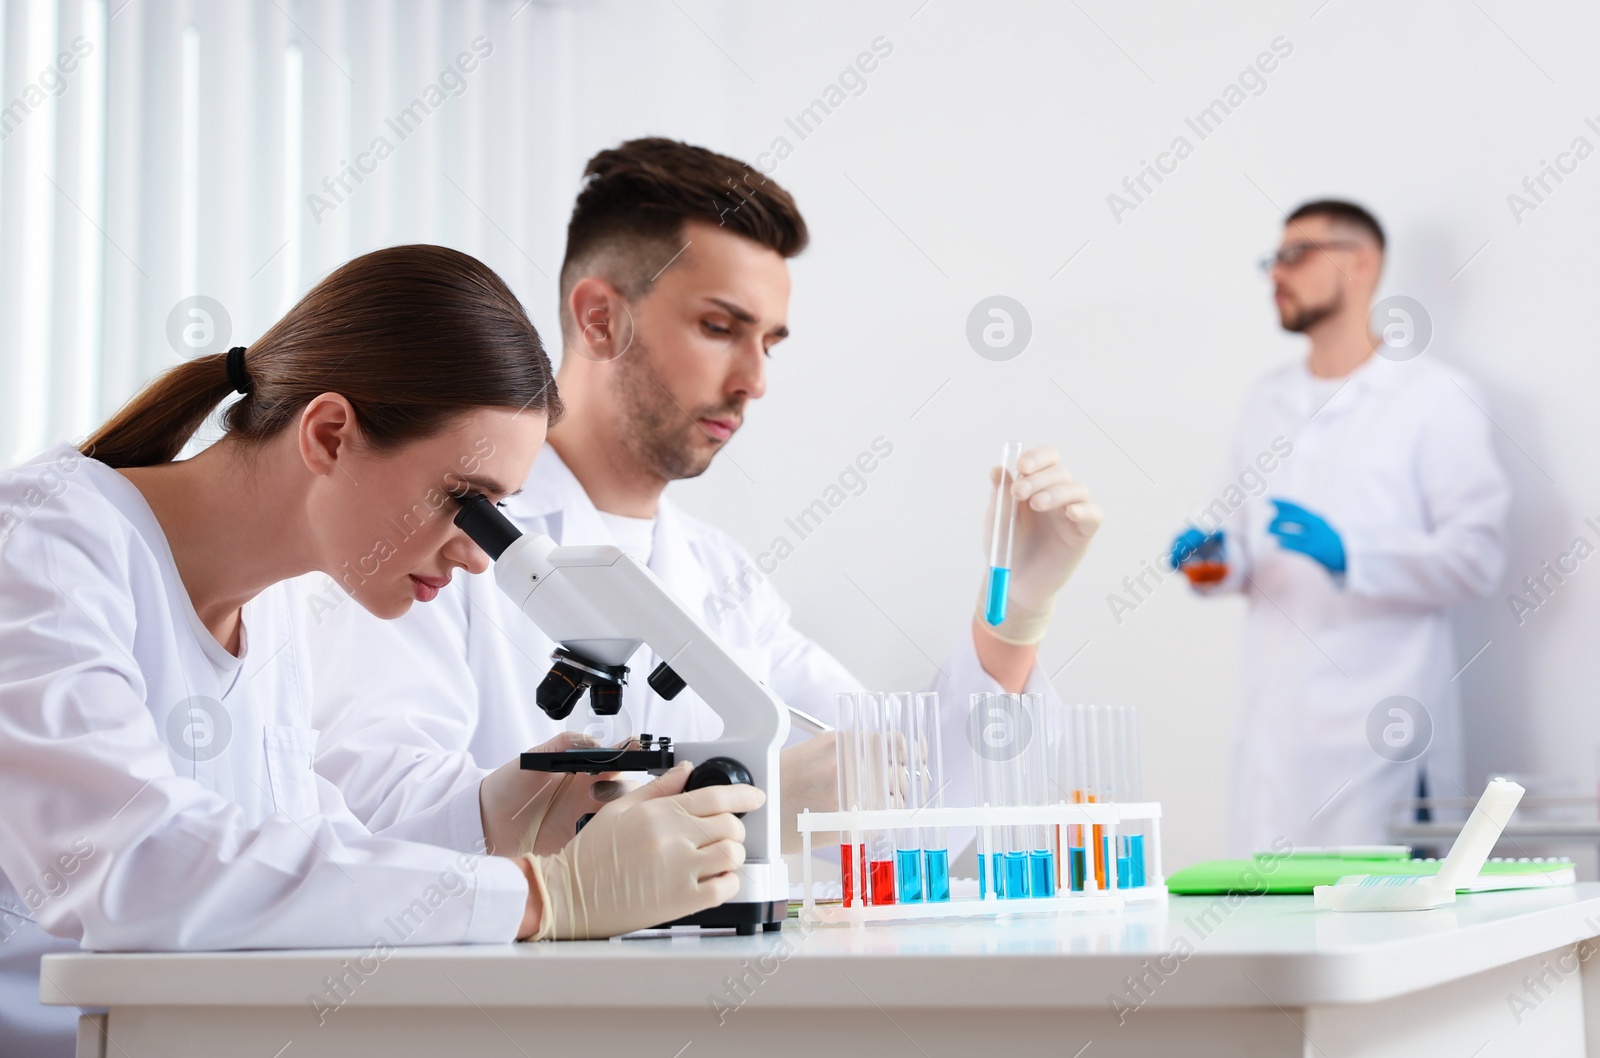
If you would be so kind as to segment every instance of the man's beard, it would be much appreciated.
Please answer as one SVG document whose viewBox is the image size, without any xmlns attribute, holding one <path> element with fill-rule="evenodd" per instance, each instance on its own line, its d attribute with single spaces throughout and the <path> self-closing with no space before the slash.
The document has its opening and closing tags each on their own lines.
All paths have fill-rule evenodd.
<svg viewBox="0 0 1600 1058">
<path fill-rule="evenodd" d="M 1342 295 L 1336 294 L 1330 300 L 1319 306 L 1302 307 L 1290 314 L 1280 314 L 1281 324 L 1284 330 L 1293 333 L 1305 333 L 1342 309 L 1343 301 Z"/>
<path fill-rule="evenodd" d="M 702 409 L 697 413 L 680 406 L 651 371 L 649 350 L 636 335 L 632 348 L 618 363 L 614 383 L 626 426 L 622 437 L 625 448 L 646 470 L 665 481 L 697 477 L 707 469 L 717 449 L 702 450 L 698 440 L 706 435 L 697 419 L 701 417 L 714 418 L 740 415 L 741 407 Z"/>
</svg>

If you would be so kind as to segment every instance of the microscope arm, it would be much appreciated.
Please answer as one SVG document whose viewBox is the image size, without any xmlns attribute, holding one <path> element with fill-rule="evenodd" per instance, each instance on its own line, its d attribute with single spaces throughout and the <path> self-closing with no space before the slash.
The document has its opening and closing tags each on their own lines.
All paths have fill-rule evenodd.
<svg viewBox="0 0 1600 1058">
<path fill-rule="evenodd" d="M 763 807 L 745 815 L 747 864 L 772 864 L 774 872 L 744 870 L 739 900 L 787 900 L 787 883 L 782 872 L 778 756 L 790 730 L 790 715 L 780 698 L 740 666 L 724 647 L 681 606 L 647 567 L 613 546 L 559 546 L 546 535 L 524 535 L 496 508 L 481 497 L 465 501 L 456 522 L 495 559 L 494 574 L 499 587 L 551 640 L 585 657 L 611 665 L 626 664 L 642 641 L 721 717 L 724 732 L 714 742 L 675 744 L 678 757 L 701 763 L 713 757 L 733 758 L 749 771 L 752 782 L 767 794 Z M 775 875 L 756 893 L 745 894 L 752 875 Z"/>
</svg>

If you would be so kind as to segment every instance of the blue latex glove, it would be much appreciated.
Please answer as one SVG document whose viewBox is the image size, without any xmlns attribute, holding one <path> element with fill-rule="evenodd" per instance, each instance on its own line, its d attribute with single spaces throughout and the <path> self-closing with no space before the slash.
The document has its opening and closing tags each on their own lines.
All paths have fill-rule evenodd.
<svg viewBox="0 0 1600 1058">
<path fill-rule="evenodd" d="M 1172 544 L 1168 561 L 1172 570 L 1178 570 L 1199 551 L 1209 545 L 1216 545 L 1219 549 L 1225 535 L 1220 531 L 1206 535 L 1193 527 L 1176 536 Z"/>
<path fill-rule="evenodd" d="M 1301 553 L 1322 564 L 1331 574 L 1343 574 L 1346 569 L 1346 554 L 1340 535 L 1324 518 L 1296 504 L 1278 499 L 1272 499 L 1277 513 L 1267 530 L 1276 537 L 1283 548 Z"/>
</svg>

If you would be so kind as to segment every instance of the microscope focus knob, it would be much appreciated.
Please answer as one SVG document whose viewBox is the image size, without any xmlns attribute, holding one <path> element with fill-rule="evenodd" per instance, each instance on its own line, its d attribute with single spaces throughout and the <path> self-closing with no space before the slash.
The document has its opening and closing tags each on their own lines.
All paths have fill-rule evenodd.
<svg viewBox="0 0 1600 1058">
<path fill-rule="evenodd" d="M 747 768 L 736 760 L 726 757 L 713 757 L 697 765 L 691 772 L 686 784 L 685 790 L 693 790 L 714 785 L 753 784 L 753 779 Z M 741 818 L 745 813 L 736 813 Z"/>
</svg>

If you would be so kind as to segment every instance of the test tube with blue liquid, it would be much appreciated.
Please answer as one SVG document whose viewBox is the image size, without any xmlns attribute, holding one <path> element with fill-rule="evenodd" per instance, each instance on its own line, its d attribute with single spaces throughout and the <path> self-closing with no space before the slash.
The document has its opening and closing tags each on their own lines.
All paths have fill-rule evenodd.
<svg viewBox="0 0 1600 1058">
<path fill-rule="evenodd" d="M 886 714 L 886 747 L 889 785 L 888 806 L 893 809 L 912 810 L 921 808 L 919 774 L 915 697 L 910 693 L 895 693 L 886 696 L 884 703 Z M 921 903 L 924 896 L 921 831 L 917 826 L 897 828 L 894 835 L 897 900 L 900 904 Z"/>
<path fill-rule="evenodd" d="M 1023 779 L 1027 783 L 1026 800 L 1017 803 L 1043 807 L 1053 802 L 1050 793 L 1049 717 L 1044 695 L 1036 692 L 1020 695 L 1021 715 L 1024 722 L 1022 733 L 1025 743 L 1021 760 L 1024 764 Z M 1047 824 L 1036 824 L 1027 828 L 1031 836 L 1029 855 L 1029 893 L 1034 898 L 1055 897 L 1057 885 L 1055 842 L 1055 828 Z"/>
<path fill-rule="evenodd" d="M 987 734 L 991 720 L 991 694 L 979 692 L 969 696 L 967 729 L 972 752 L 972 771 L 974 783 L 974 806 L 981 808 L 999 806 L 998 792 L 992 788 L 994 777 L 990 759 L 986 749 Z M 980 899 L 987 899 L 991 893 L 998 898 L 1001 894 L 1000 846 L 1003 842 L 996 839 L 996 829 L 987 825 L 976 828 L 976 856 Z"/>
<path fill-rule="evenodd" d="M 1001 772 L 1002 790 L 1001 803 L 1007 806 L 1029 805 L 1029 757 L 1027 751 L 1027 721 L 1023 711 L 1021 694 L 1006 693 L 997 696 L 1005 721 L 1007 759 L 996 762 Z M 1029 894 L 1029 861 L 1032 848 L 1032 827 L 1020 825 L 1005 826 L 1004 883 L 1003 896 L 1008 899 L 1026 898 Z"/>
<path fill-rule="evenodd" d="M 1012 492 L 1017 473 L 1017 463 L 1022 449 L 1021 442 L 1007 441 L 1003 446 L 1001 460 L 1001 473 L 996 491 L 989 554 L 989 575 L 985 608 L 985 621 L 993 627 L 1003 623 L 1006 615 L 1017 500 Z"/>
<path fill-rule="evenodd" d="M 941 716 L 938 692 L 917 693 L 914 705 L 915 714 L 916 748 L 911 757 L 917 766 L 917 781 L 919 804 L 930 809 L 943 809 L 945 779 L 943 769 Z M 950 898 L 948 841 L 945 827 L 923 827 L 922 838 L 926 894 L 928 902 L 948 902 Z"/>
<path fill-rule="evenodd" d="M 1141 756 L 1139 747 L 1137 710 L 1131 707 L 1123 709 L 1122 737 L 1122 780 L 1119 791 L 1123 800 L 1134 803 L 1143 801 Z M 1145 823 L 1129 823 L 1129 831 L 1120 838 L 1125 845 L 1125 857 L 1127 861 L 1127 879 L 1122 886 L 1126 888 L 1143 887 L 1146 883 L 1145 848 Z"/>
</svg>

